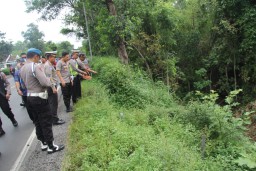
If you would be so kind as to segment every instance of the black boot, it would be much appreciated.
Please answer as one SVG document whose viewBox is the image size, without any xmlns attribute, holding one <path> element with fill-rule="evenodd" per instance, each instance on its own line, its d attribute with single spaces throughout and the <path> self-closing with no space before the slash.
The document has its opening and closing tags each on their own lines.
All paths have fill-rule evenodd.
<svg viewBox="0 0 256 171">
<path fill-rule="evenodd" d="M 48 146 L 46 142 L 42 141 L 40 141 L 41 145 L 41 149 L 42 151 L 46 151 L 48 148 Z"/>
<path fill-rule="evenodd" d="M 58 121 L 53 122 L 53 125 L 60 125 L 65 123 L 65 121 L 61 119 L 56 120 Z"/>
<path fill-rule="evenodd" d="M 48 154 L 51 154 L 62 150 L 66 147 L 63 145 L 55 145 L 53 141 L 51 141 L 47 143 L 48 145 L 48 149 L 47 150 Z"/>
<path fill-rule="evenodd" d="M 67 113 L 72 112 L 73 112 L 73 109 L 71 107 L 67 107 L 66 111 Z"/>
<path fill-rule="evenodd" d="M 14 118 L 11 120 L 14 127 L 17 127 L 18 126 L 18 122 L 14 119 L 16 118 Z"/>
<path fill-rule="evenodd" d="M 5 132 L 2 128 L 1 126 L 0 129 L 0 137 L 4 135 L 5 133 Z"/>
</svg>

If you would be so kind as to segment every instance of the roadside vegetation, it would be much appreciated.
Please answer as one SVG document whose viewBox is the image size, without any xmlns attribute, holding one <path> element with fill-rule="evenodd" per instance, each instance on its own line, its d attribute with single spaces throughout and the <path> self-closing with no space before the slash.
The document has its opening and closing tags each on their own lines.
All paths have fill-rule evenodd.
<svg viewBox="0 0 256 171">
<path fill-rule="evenodd" d="M 232 108 L 238 104 L 234 100 L 235 95 L 241 91 L 239 90 L 231 92 L 226 98 L 226 106 L 221 106 L 215 103 L 219 96 L 214 92 L 207 95 L 197 92 L 198 98 L 185 103 L 178 99 L 162 82 L 151 82 L 140 69 L 126 66 L 119 63 L 117 59 L 109 57 L 95 57 L 93 67 L 99 74 L 90 81 L 83 81 L 83 97 L 75 107 L 76 109 L 73 115 L 73 121 L 69 129 L 68 148 L 62 170 L 161 170 L 210 170 L 214 171 L 219 170 L 246 170 L 250 171 L 256 168 L 255 158 L 256 158 L 255 146 L 244 133 L 246 124 L 249 124 L 248 119 L 249 112 L 245 112 L 241 117 L 237 118 L 233 117 Z"/>
</svg>

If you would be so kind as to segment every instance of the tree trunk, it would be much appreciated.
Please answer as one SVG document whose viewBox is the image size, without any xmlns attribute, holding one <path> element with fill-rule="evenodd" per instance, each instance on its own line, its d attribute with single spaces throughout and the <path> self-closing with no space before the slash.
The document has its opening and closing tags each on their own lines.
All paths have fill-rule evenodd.
<svg viewBox="0 0 256 171">
<path fill-rule="evenodd" d="M 122 63 L 124 64 L 128 64 L 128 55 L 126 49 L 125 43 L 123 39 L 121 39 L 118 46 L 118 55 L 121 60 Z"/>
<path fill-rule="evenodd" d="M 151 70 L 149 65 L 146 59 L 139 50 L 136 46 L 132 45 L 132 47 L 134 47 L 137 51 L 143 60 L 145 65 L 146 65 L 148 72 L 148 73 L 150 77 L 152 81 L 153 79 L 153 78 Z"/>
<path fill-rule="evenodd" d="M 233 67 L 234 77 L 235 91 L 237 88 L 237 83 L 236 70 L 236 57 L 234 54 L 234 64 Z"/>
<path fill-rule="evenodd" d="M 118 35 L 117 34 L 118 50 L 118 55 L 121 60 L 122 63 L 124 64 L 128 64 L 128 55 L 127 53 L 124 39 L 122 38 Z M 104 1 L 106 2 L 108 10 L 110 15 L 115 16 L 117 16 L 117 12 L 113 0 L 108 0 Z"/>
<path fill-rule="evenodd" d="M 211 68 L 210 76 L 210 80 L 211 82 L 209 86 L 210 90 L 212 90 L 212 70 Z"/>
</svg>

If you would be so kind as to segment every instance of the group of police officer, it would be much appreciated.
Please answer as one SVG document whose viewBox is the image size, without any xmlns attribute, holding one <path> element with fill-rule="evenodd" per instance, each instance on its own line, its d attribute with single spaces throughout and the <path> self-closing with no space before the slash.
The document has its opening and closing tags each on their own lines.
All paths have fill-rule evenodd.
<svg viewBox="0 0 256 171">
<path fill-rule="evenodd" d="M 14 76 L 15 84 L 18 93 L 22 98 L 23 103 L 27 110 L 29 116 L 35 125 L 37 138 L 41 143 L 41 150 L 50 154 L 64 149 L 64 145 L 55 145 L 52 129 L 52 125 L 60 125 L 66 122 L 57 116 L 58 102 L 57 87 L 59 82 L 62 91 L 64 103 L 66 108 L 66 112 L 72 112 L 73 110 L 70 103 L 71 97 L 74 105 L 81 96 L 81 79 L 91 79 L 90 73 L 97 73 L 90 69 L 85 54 L 81 53 L 77 50 L 73 50 L 71 56 L 71 60 L 68 52 L 62 52 L 62 58 L 56 63 L 56 58 L 57 52 L 55 51 L 45 53 L 45 59 L 41 58 L 42 53 L 39 49 L 31 48 L 26 52 L 22 54 L 17 65 L 17 69 Z M 11 121 L 15 127 L 19 125 L 15 119 L 8 102 L 11 93 L 10 89 L 10 85 L 5 75 L 1 71 L 0 78 L 0 106 L 4 112 Z M 2 128 L 2 123 L 0 117 L 0 136 L 6 134 Z"/>
</svg>

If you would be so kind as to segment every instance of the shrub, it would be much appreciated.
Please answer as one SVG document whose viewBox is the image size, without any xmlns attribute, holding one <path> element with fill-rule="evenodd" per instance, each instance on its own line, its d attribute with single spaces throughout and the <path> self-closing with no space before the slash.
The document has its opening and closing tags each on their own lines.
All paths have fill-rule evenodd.
<svg viewBox="0 0 256 171">
<path fill-rule="evenodd" d="M 111 104 L 105 91 L 105 87 L 96 81 L 85 82 L 86 86 L 83 87 L 84 97 L 77 104 L 69 134 L 68 142 L 69 146 L 62 170 L 153 170 L 175 170 L 179 171 L 188 170 L 224 170 L 212 160 L 203 161 L 198 151 L 196 138 L 200 142 L 200 133 L 190 125 L 185 126 L 176 122 L 175 120 L 170 120 L 169 114 L 169 110 L 162 108 L 158 110 L 152 107 L 147 107 L 143 110 L 134 109 L 117 108 Z M 150 118 L 149 114 L 154 115 L 154 119 L 148 125 Z"/>
<path fill-rule="evenodd" d="M 201 130 L 201 131 L 207 138 L 206 152 L 209 157 L 213 157 L 221 162 L 224 160 L 226 166 L 229 170 L 240 169 L 256 168 L 256 162 L 248 162 L 243 166 L 237 167 L 237 161 L 241 161 L 241 157 L 245 160 L 251 161 L 252 157 L 245 158 L 244 156 L 256 155 L 253 149 L 255 148 L 254 146 L 244 134 L 245 126 L 248 122 L 248 113 L 242 118 L 233 117 L 232 106 L 237 105 L 233 100 L 235 94 L 241 91 L 233 91 L 226 99 L 227 105 L 221 106 L 215 103 L 216 98 L 217 99 L 218 95 L 213 92 L 209 95 L 203 97 L 204 101 L 192 101 L 187 105 L 185 110 L 177 115 L 177 118 L 184 124 L 190 123 L 195 126 L 197 130 Z"/>
<path fill-rule="evenodd" d="M 1 70 L 5 75 L 10 75 L 10 70 L 7 68 L 5 68 Z"/>
<path fill-rule="evenodd" d="M 103 58 L 98 58 L 94 61 L 93 65 L 94 69 L 101 73 L 97 77 L 106 87 L 110 94 L 111 94 L 112 100 L 122 107 L 134 108 L 138 108 L 143 109 L 146 105 L 150 104 L 151 105 L 166 106 L 173 105 L 174 99 L 172 95 L 168 93 L 168 90 L 164 84 L 160 82 L 154 83 L 147 78 L 141 70 L 134 71 L 128 66 L 120 64 L 118 60 L 113 58 L 101 57 Z"/>
<path fill-rule="evenodd" d="M 244 114 L 243 118 L 234 118 L 232 112 L 232 107 L 238 104 L 233 101 L 235 96 L 240 90 L 232 92 L 226 99 L 227 105 L 223 106 L 217 105 L 214 101 L 219 97 L 214 91 L 209 95 L 203 95 L 201 100 L 192 101 L 185 105 L 179 105 L 175 99 L 174 95 L 169 93 L 165 85 L 161 82 L 153 83 L 139 70 L 134 71 L 128 66 L 124 66 L 118 63 L 118 60 L 111 58 L 99 58 L 94 61 L 94 69 L 99 72 L 96 81 L 86 81 L 86 89 L 83 85 L 84 98 L 77 105 L 69 135 L 69 142 L 70 148 L 64 164 L 64 170 L 207 170 L 211 171 L 220 170 L 246 170 L 250 171 L 256 168 L 256 164 L 255 159 L 256 155 L 255 151 L 256 147 L 248 139 L 244 134 L 244 127 L 248 113 Z M 206 160 L 201 160 L 202 156 Z"/>
</svg>

